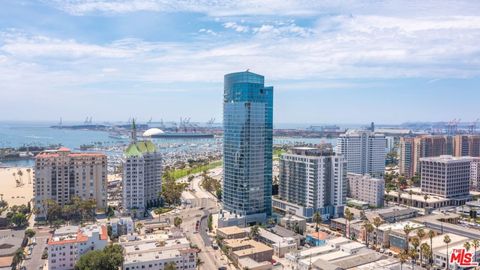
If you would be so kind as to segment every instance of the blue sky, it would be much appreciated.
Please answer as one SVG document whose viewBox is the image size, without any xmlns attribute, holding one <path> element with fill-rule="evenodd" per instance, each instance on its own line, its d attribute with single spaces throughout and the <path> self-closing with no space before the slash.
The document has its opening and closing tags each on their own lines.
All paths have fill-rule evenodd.
<svg viewBox="0 0 480 270">
<path fill-rule="evenodd" d="M 68 0 L 0 1 L 0 120 L 82 120 L 87 116 L 93 116 L 95 120 L 126 120 L 132 116 L 142 120 L 177 120 L 181 117 L 191 117 L 193 121 L 205 121 L 213 117 L 222 119 L 223 74 L 247 69 L 265 75 L 267 84 L 275 86 L 275 123 L 399 123 L 407 121 L 437 121 L 458 118 L 468 122 L 480 117 L 480 4 L 476 1 L 433 1 L 379 0 L 351 1 L 272 0 L 176 0 Z"/>
</svg>

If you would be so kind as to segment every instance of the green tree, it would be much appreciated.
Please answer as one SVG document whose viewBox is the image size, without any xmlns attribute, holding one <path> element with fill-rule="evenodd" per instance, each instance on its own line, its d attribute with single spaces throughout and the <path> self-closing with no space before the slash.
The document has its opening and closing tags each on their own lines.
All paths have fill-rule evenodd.
<svg viewBox="0 0 480 270">
<path fill-rule="evenodd" d="M 170 262 L 166 264 L 164 268 L 164 270 L 177 270 L 176 264 L 174 262 Z"/>
<path fill-rule="evenodd" d="M 403 265 L 406 261 L 407 262 L 409 255 L 407 252 L 403 251 L 402 251 L 399 256 L 400 262 L 400 268 L 401 270 L 403 269 Z"/>
<path fill-rule="evenodd" d="M 32 229 L 28 228 L 30 229 L 27 229 L 25 232 L 25 236 L 27 236 L 29 238 L 33 238 L 35 236 L 36 232 Z"/>
<path fill-rule="evenodd" d="M 408 224 L 404 226 L 405 240 L 405 252 L 409 253 L 408 252 L 409 240 L 409 235 L 413 229 Z"/>
<path fill-rule="evenodd" d="M 28 223 L 27 217 L 25 214 L 21 213 L 14 213 L 10 220 L 11 224 L 12 222 L 16 228 L 20 228 L 24 227 L 29 224 Z"/>
<path fill-rule="evenodd" d="M 350 210 L 351 209 L 347 208 L 344 213 L 346 221 L 347 221 L 346 228 L 345 236 L 347 237 L 347 228 L 348 230 L 348 237 L 350 237 L 350 226 L 352 219 L 353 221 L 354 215 Z"/>
<path fill-rule="evenodd" d="M 381 224 L 383 224 L 383 222 L 380 217 L 375 217 L 373 220 L 373 225 L 374 225 L 376 229 L 376 234 L 375 241 L 376 246 L 378 246 L 379 230 L 380 229 L 378 229 Z"/>
<path fill-rule="evenodd" d="M 15 252 L 13 258 L 13 262 L 12 262 L 14 266 L 16 266 L 20 264 L 25 258 L 25 254 L 24 253 L 23 248 L 18 248 Z M 16 268 L 11 268 L 14 269 Z"/>
<path fill-rule="evenodd" d="M 478 239 L 474 239 L 472 242 L 472 245 L 474 249 L 474 260 L 476 263 L 477 259 L 477 255 L 476 257 L 477 249 L 478 248 L 480 247 L 480 241 Z"/>
<path fill-rule="evenodd" d="M 429 262 L 431 267 L 433 264 L 433 247 L 432 243 L 433 241 L 433 237 L 435 237 L 435 232 L 433 230 L 429 230 L 428 235 L 428 236 L 430 240 L 430 247 Z"/>
<path fill-rule="evenodd" d="M 425 207 L 425 216 L 426 214 L 426 209 L 428 205 L 427 206 L 428 203 L 429 195 L 427 194 L 424 195 Z"/>
<path fill-rule="evenodd" d="M 75 270 L 94 270 L 98 269 L 107 270 L 116 270 L 122 265 L 123 261 L 123 248 L 119 245 L 109 245 L 102 250 L 98 250 L 90 251 L 80 257 L 78 261 L 75 266 Z"/>
<path fill-rule="evenodd" d="M 139 222 L 139 223 L 136 224 L 136 229 L 139 234 L 144 226 L 143 224 Z"/>
<path fill-rule="evenodd" d="M 423 258 L 424 256 L 422 255 L 425 255 L 425 257 L 429 257 L 430 249 L 429 245 L 426 243 L 422 243 L 420 246 L 420 264 L 423 265 Z"/>
<path fill-rule="evenodd" d="M 258 225 L 255 225 L 250 228 L 250 232 L 249 234 L 250 238 L 257 240 L 256 239 L 258 238 L 259 234 L 259 229 L 260 229 Z"/>
<path fill-rule="evenodd" d="M 178 217 L 175 217 L 174 220 L 174 225 L 175 227 L 179 227 L 182 223 L 183 222 L 182 218 Z"/>
<path fill-rule="evenodd" d="M 414 248 L 413 248 L 409 250 L 408 254 L 412 260 L 412 270 L 414 270 L 416 261 L 418 256 L 418 253 L 416 249 Z"/>
<path fill-rule="evenodd" d="M 166 177 L 162 185 L 162 191 L 160 195 L 164 200 L 166 204 L 171 205 L 177 204 L 180 200 L 182 192 L 183 192 L 188 185 L 187 183 L 178 183 L 171 177 Z"/>
<path fill-rule="evenodd" d="M 448 251 L 449 244 L 451 241 L 451 237 L 450 239 L 449 235 L 445 235 L 443 241 L 446 245 L 446 250 L 447 266 L 447 270 L 449 269 L 449 261 L 448 256 L 449 252 Z"/>
<path fill-rule="evenodd" d="M 316 224 L 316 228 L 315 229 L 317 233 L 319 230 L 319 225 L 321 224 L 322 220 L 322 218 L 319 211 L 316 211 L 314 214 L 312 219 L 315 224 Z"/>
<path fill-rule="evenodd" d="M 368 247 L 368 238 L 369 234 L 373 232 L 374 228 L 372 224 L 367 220 L 365 220 L 363 226 L 365 231 L 365 235 L 366 239 L 365 237 L 366 244 Z"/>
<path fill-rule="evenodd" d="M 213 219 L 212 214 L 209 214 L 207 220 L 207 224 L 209 232 L 212 232 L 213 230 Z"/>
</svg>

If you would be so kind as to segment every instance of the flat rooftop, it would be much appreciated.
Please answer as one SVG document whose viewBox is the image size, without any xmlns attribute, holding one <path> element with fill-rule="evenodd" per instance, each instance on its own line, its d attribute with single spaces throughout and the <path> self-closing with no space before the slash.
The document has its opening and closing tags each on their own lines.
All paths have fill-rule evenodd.
<svg viewBox="0 0 480 270">
<path fill-rule="evenodd" d="M 247 229 L 245 228 L 241 228 L 237 226 L 231 226 L 229 227 L 217 228 L 217 232 L 220 232 L 227 235 L 239 234 L 247 232 Z"/>
<path fill-rule="evenodd" d="M 424 225 L 410 221 L 401 221 L 403 222 L 389 223 L 385 223 L 379 226 L 379 230 L 384 231 L 392 230 L 393 231 L 403 230 L 406 225 L 410 226 L 411 228 L 416 229 L 420 228 L 425 227 Z"/>
<path fill-rule="evenodd" d="M 242 248 L 244 249 L 237 250 L 233 252 L 233 253 L 239 257 L 241 257 L 252 254 L 257 253 L 259 253 L 267 251 L 271 251 L 274 252 L 272 248 L 266 245 L 251 239 L 243 238 L 245 239 L 231 239 L 225 240 L 226 245 L 234 249 L 237 248 Z"/>
</svg>

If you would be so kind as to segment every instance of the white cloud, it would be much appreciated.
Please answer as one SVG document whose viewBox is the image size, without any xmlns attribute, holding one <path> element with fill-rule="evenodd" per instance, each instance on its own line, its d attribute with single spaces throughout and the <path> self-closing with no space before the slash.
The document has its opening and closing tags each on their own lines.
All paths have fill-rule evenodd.
<svg viewBox="0 0 480 270">
<path fill-rule="evenodd" d="M 480 76 L 480 16 L 465 15 L 471 11 L 457 12 L 462 15 L 420 16 L 407 14 L 411 4 L 402 9 L 394 0 L 392 7 L 383 6 L 380 10 L 386 14 L 355 14 L 319 16 L 314 25 L 309 27 L 299 26 L 295 21 L 283 19 L 262 21 L 255 24 L 248 20 L 244 21 L 238 18 L 223 18 L 216 21 L 224 27 L 243 34 L 231 39 L 210 29 L 204 28 L 198 31 L 209 36 L 198 40 L 186 42 L 149 42 L 137 39 L 123 39 L 105 44 L 91 44 L 74 40 L 35 35 L 29 35 L 17 32 L 0 33 L 0 89 L 28 88 L 37 85 L 48 87 L 76 87 L 84 85 L 94 86 L 112 82 L 131 82 L 164 84 L 177 83 L 220 83 L 225 73 L 249 68 L 253 71 L 267 75 L 267 79 L 280 83 L 285 80 L 308 80 L 310 84 L 329 85 L 336 88 L 348 85 L 336 82 L 319 83 L 329 79 L 360 78 L 459 78 Z M 103 1 L 67 1 L 64 7 L 82 7 L 83 13 L 98 10 L 99 5 L 112 10 L 119 7 Z M 136 2 L 135 8 L 151 8 L 159 5 L 157 1 L 135 1 L 118 1 L 127 10 Z M 285 8 L 289 5 L 297 5 L 289 0 L 273 9 Z M 398 16 L 387 15 L 392 8 L 399 8 Z M 185 5 L 195 6 L 198 1 L 179 1 Z M 234 1 L 223 2 L 219 5 L 244 5 Z M 300 13 L 301 9 L 292 7 L 292 12 Z M 359 7 L 360 13 L 367 13 L 364 7 Z M 170 8 L 177 9 L 175 2 Z M 262 9 L 263 1 L 258 8 Z"/>
<path fill-rule="evenodd" d="M 232 29 L 238 32 L 244 33 L 249 32 L 249 27 L 238 24 L 234 22 L 227 22 L 223 24 L 224 27 L 228 29 Z"/>
</svg>

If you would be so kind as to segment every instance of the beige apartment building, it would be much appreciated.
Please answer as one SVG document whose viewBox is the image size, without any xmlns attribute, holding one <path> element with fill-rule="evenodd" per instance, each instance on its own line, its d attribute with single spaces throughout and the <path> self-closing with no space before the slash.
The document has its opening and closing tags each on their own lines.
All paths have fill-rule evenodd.
<svg viewBox="0 0 480 270">
<path fill-rule="evenodd" d="M 76 153 L 67 148 L 63 147 L 57 150 L 46 151 L 37 155 L 35 160 L 34 189 L 34 206 L 38 212 L 36 218 L 41 220 L 46 218 L 46 209 L 45 202 L 49 199 L 53 200 L 61 206 L 70 203 L 73 197 L 78 197 L 83 200 L 94 199 L 97 205 L 97 209 L 105 209 L 107 205 L 107 156 L 99 153 Z"/>
</svg>

